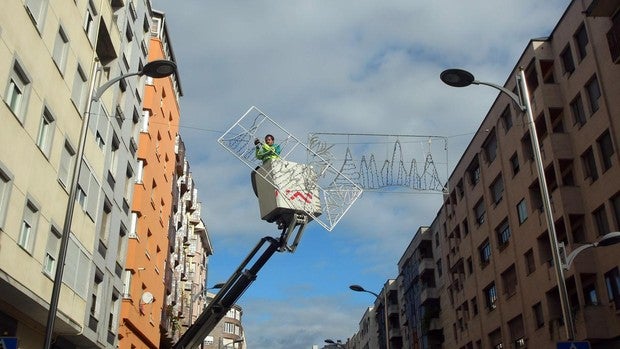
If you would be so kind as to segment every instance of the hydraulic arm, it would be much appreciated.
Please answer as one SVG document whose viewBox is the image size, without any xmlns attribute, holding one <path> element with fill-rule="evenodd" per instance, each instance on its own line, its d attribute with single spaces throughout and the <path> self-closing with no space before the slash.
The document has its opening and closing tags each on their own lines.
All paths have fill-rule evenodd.
<svg viewBox="0 0 620 349">
<path fill-rule="evenodd" d="M 173 347 L 173 349 L 192 349 L 197 347 L 227 313 L 256 278 L 259 271 L 272 256 L 276 251 L 288 251 L 292 252 L 290 247 L 287 246 L 288 234 L 289 234 L 288 227 L 284 227 L 282 235 L 278 239 L 271 237 L 263 237 L 236 270 L 197 319 L 195 323 L 190 326 Z M 255 262 L 246 270 L 246 266 L 253 261 Z M 262 250 L 262 254 L 255 259 L 257 253 Z"/>
</svg>

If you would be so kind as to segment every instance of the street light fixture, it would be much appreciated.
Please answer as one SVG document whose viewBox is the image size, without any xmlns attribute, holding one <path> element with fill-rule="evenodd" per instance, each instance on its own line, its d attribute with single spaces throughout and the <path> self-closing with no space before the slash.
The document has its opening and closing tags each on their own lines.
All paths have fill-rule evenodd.
<svg viewBox="0 0 620 349">
<path fill-rule="evenodd" d="M 83 159 L 89 120 L 92 103 L 98 101 L 99 99 L 106 90 L 117 82 L 125 78 L 136 75 L 140 76 L 144 75 L 155 78 L 161 78 L 169 76 L 176 72 L 176 64 L 168 60 L 156 60 L 148 63 L 138 72 L 124 74 L 110 80 L 96 90 L 95 85 L 99 71 L 99 62 L 96 62 L 94 65 L 88 100 L 85 112 L 82 121 L 80 136 L 69 194 L 61 238 L 53 287 L 48 315 L 44 344 L 44 349 L 50 349 L 58 307 L 62 283 L 62 279 L 66 257 L 77 193 L 78 182 L 80 174 L 81 164 Z"/>
<path fill-rule="evenodd" d="M 578 247 L 565 257 L 565 261 L 563 262 L 562 266 L 565 270 L 569 270 L 572 263 L 578 254 L 589 248 L 602 247 L 609 246 L 620 243 L 620 232 L 612 232 L 603 236 L 597 241 L 592 243 L 588 243 L 584 245 Z M 561 250 L 564 251 L 564 244 L 560 243 Z"/>
<path fill-rule="evenodd" d="M 387 289 L 384 290 L 384 295 L 383 299 L 384 303 L 384 318 L 385 326 L 384 324 L 385 337 L 385 341 L 386 349 L 390 349 L 390 343 L 388 335 L 389 326 L 388 325 L 387 303 L 387 299 L 386 292 L 387 294 Z M 353 284 L 349 286 L 350 289 L 356 292 L 364 292 L 369 293 L 373 295 L 374 295 L 378 300 L 380 296 L 376 293 L 365 289 L 362 286 Z"/>
<path fill-rule="evenodd" d="M 528 127 L 530 135 L 541 193 L 547 224 L 547 229 L 552 251 L 553 263 L 559 292 L 563 318 L 566 324 L 566 334 L 568 340 L 573 340 L 575 337 L 574 321 L 570 307 L 568 293 L 560 256 L 560 247 L 558 243 L 551 207 L 551 203 L 545 176 L 544 167 L 536 130 L 529 94 L 525 77 L 524 69 L 519 66 L 519 73 L 516 77 L 522 99 L 511 91 L 500 85 L 475 80 L 473 74 L 461 69 L 450 69 L 443 71 L 440 75 L 440 79 L 448 85 L 455 87 L 465 87 L 472 84 L 479 85 L 486 85 L 495 88 L 508 95 L 519 107 L 521 111 L 526 113 Z"/>
<path fill-rule="evenodd" d="M 338 348 L 346 348 L 341 342 L 340 340 L 335 341 L 331 339 L 325 339 L 325 343 L 330 344 L 330 346 L 336 346 Z"/>
</svg>

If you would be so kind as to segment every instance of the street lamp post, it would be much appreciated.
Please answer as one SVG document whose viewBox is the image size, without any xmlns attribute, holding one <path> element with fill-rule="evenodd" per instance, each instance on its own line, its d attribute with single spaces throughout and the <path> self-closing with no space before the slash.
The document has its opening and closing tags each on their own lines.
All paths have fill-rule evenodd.
<svg viewBox="0 0 620 349">
<path fill-rule="evenodd" d="M 51 344 L 62 283 L 62 279 L 70 234 L 75 203 L 77 195 L 78 180 L 80 175 L 81 163 L 83 158 L 92 103 L 98 101 L 102 95 L 106 90 L 117 82 L 125 78 L 136 75 L 140 76 L 144 75 L 155 78 L 160 78 L 169 76 L 176 71 L 176 64 L 168 60 L 156 60 L 148 63 L 138 72 L 124 74 L 110 80 L 100 87 L 95 90 L 95 85 L 99 72 L 99 62 L 95 63 L 85 112 L 83 116 L 77 152 L 65 215 L 55 275 L 49 309 L 44 344 L 44 349 L 51 349 Z"/>
<path fill-rule="evenodd" d="M 385 288 L 384 291 L 384 295 L 383 299 L 384 303 L 384 310 L 383 308 L 384 316 L 384 321 L 385 341 L 386 349 L 390 349 L 390 343 L 388 333 L 389 330 L 387 308 L 388 307 L 387 302 L 387 288 Z M 359 292 L 365 292 L 374 295 L 378 300 L 380 296 L 376 293 L 365 289 L 362 286 L 358 285 L 350 285 L 349 288 L 354 291 Z"/>
<path fill-rule="evenodd" d="M 575 333 L 574 322 L 570 306 L 567 288 L 560 257 L 560 248 L 557 239 L 553 217 L 551 209 L 551 203 L 545 176 L 544 167 L 536 130 L 528 89 L 523 68 L 519 66 L 519 73 L 516 78 L 522 98 L 518 96 L 511 91 L 502 86 L 486 82 L 477 81 L 472 74 L 464 70 L 458 69 L 450 69 L 443 71 L 440 75 L 440 79 L 448 85 L 455 87 L 464 87 L 472 84 L 479 85 L 486 85 L 495 88 L 508 95 L 519 107 L 521 111 L 526 113 L 528 127 L 530 135 L 541 193 L 547 224 L 547 229 L 551 247 L 554 267 L 559 294 L 563 317 L 565 322 L 566 335 L 568 340 L 575 340 Z"/>
<path fill-rule="evenodd" d="M 595 242 L 586 244 L 578 247 L 569 254 L 563 258 L 562 266 L 565 270 L 569 270 L 572 263 L 577 256 L 579 254 L 585 250 L 591 248 L 608 246 L 620 243 L 620 232 L 612 232 L 605 235 L 600 238 Z M 564 244 L 560 243 L 561 250 L 564 251 Z M 563 257 L 566 254 L 562 253 Z"/>
</svg>

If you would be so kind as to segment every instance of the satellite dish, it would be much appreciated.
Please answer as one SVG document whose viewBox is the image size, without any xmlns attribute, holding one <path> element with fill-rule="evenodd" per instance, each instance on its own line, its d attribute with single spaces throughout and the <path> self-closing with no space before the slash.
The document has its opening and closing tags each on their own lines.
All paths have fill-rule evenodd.
<svg viewBox="0 0 620 349">
<path fill-rule="evenodd" d="M 149 304 L 153 302 L 154 298 L 154 296 L 149 292 L 144 292 L 141 297 L 141 302 L 144 304 Z"/>
</svg>

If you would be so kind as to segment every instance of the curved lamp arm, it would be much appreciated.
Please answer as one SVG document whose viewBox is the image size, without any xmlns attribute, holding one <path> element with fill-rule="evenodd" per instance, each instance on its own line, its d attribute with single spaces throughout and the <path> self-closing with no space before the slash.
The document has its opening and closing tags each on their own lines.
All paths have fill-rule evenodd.
<svg viewBox="0 0 620 349">
<path fill-rule="evenodd" d="M 472 84 L 489 86 L 499 90 L 506 94 L 518 105 L 522 112 L 526 112 L 526 107 L 519 97 L 514 93 L 506 88 L 502 86 L 492 83 L 475 80 L 471 82 L 473 83 Z"/>
<path fill-rule="evenodd" d="M 143 75 L 143 74 L 140 70 L 140 72 L 125 74 L 114 78 L 108 81 L 104 84 L 99 87 L 93 94 L 92 99 L 93 102 L 97 102 L 101 96 L 106 90 L 117 82 L 131 76 L 139 75 Z"/>
<path fill-rule="evenodd" d="M 591 243 L 584 245 L 580 246 L 574 250 L 566 257 L 566 261 L 565 262 L 562 266 L 565 270 L 569 270 L 572 263 L 579 253 L 580 253 L 587 249 L 592 248 L 597 246 L 597 243 Z"/>
<path fill-rule="evenodd" d="M 566 256 L 566 259 L 562 266 L 565 270 L 568 270 L 578 254 L 590 248 L 607 246 L 614 245 L 620 243 L 620 232 L 611 232 L 601 237 L 598 241 L 580 246 L 572 251 L 571 253 Z"/>
</svg>

